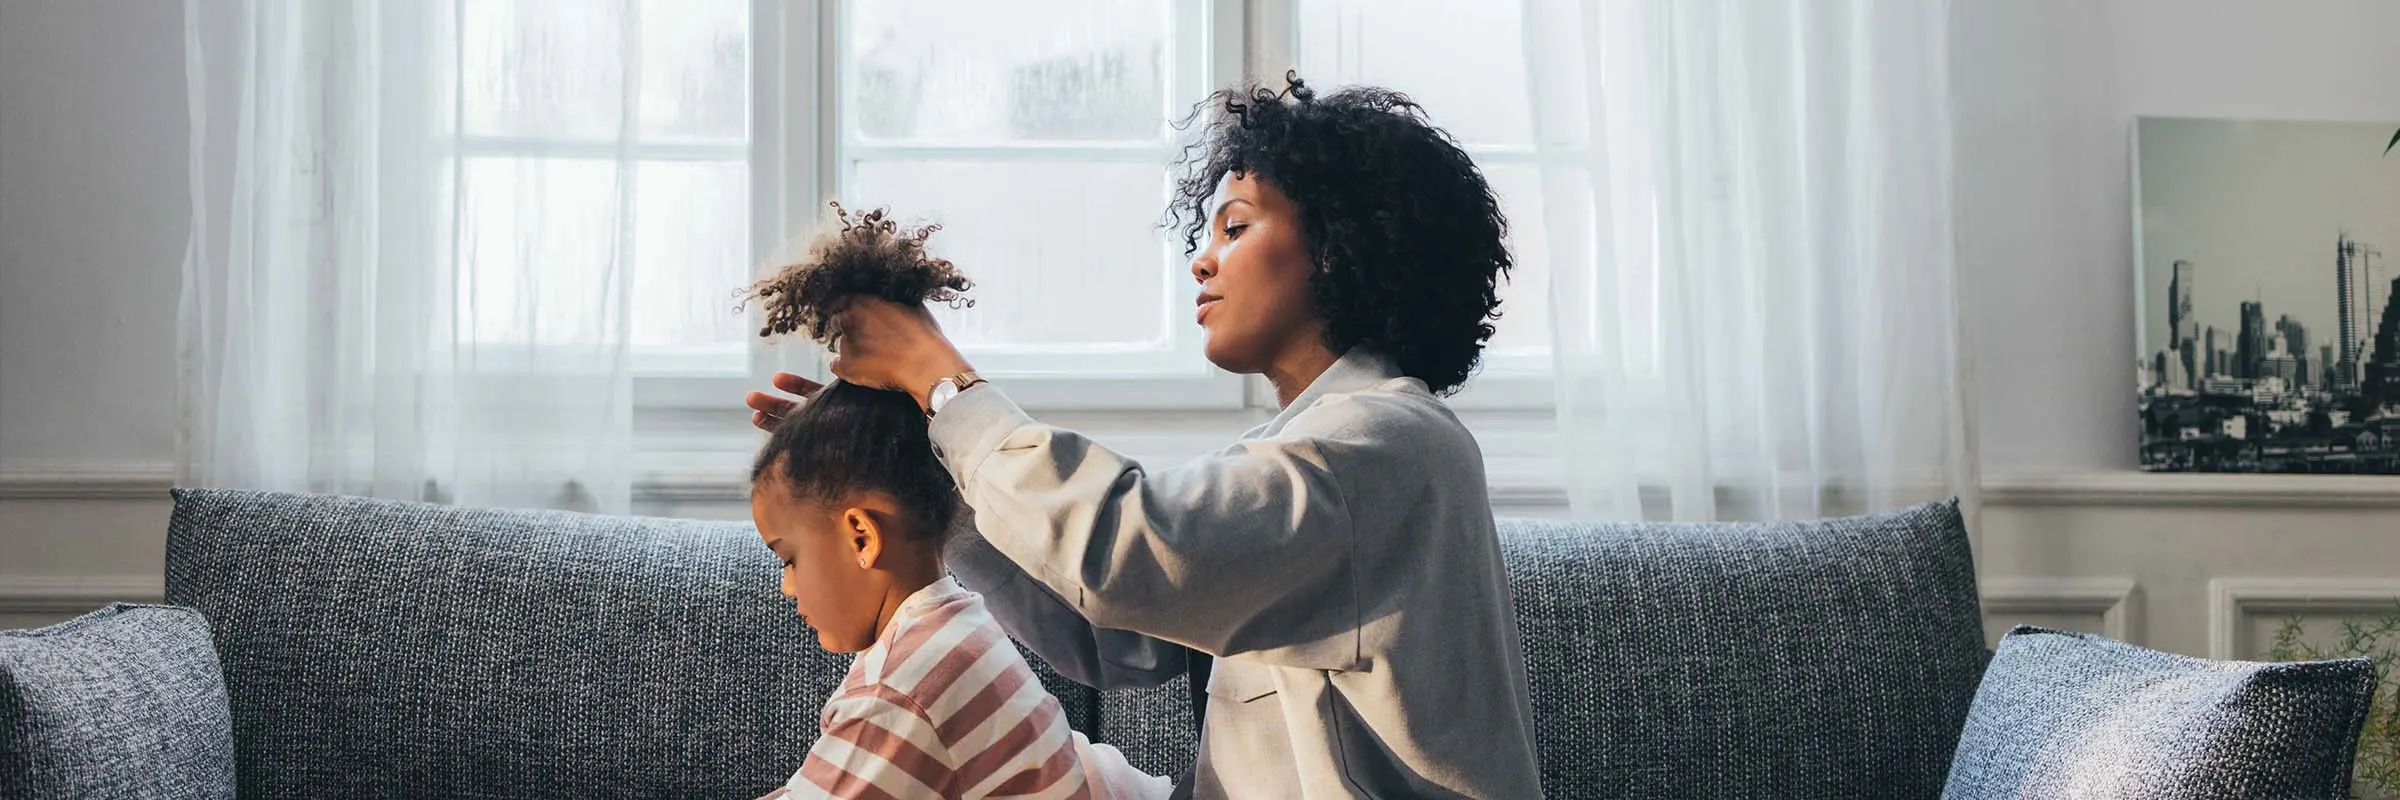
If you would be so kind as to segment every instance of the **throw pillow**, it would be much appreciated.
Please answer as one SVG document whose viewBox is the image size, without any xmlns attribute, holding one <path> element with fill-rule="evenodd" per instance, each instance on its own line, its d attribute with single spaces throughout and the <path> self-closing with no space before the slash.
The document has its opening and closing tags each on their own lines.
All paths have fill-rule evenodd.
<svg viewBox="0 0 2400 800">
<path fill-rule="evenodd" d="M 38 629 L 0 631 L 0 797 L 233 798 L 235 793 L 235 760 L 228 698 L 207 621 L 195 610 L 166 606 L 117 604 L 70 621 Z"/>
<path fill-rule="evenodd" d="M 2364 659 L 2276 664 L 2206 660 L 2160 652 L 2086 634 L 2020 625 L 2002 640 L 1973 701 L 1943 797 L 1953 800 L 1992 798 L 2347 798 L 2356 742 L 2376 683 L 2372 663 Z"/>
</svg>

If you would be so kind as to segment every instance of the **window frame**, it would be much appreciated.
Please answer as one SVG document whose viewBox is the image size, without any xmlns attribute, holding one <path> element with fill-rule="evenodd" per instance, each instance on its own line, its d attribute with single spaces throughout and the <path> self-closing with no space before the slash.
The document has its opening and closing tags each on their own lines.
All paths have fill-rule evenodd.
<svg viewBox="0 0 2400 800">
<path fill-rule="evenodd" d="M 797 3 L 751 0 L 752 97 L 750 119 L 751 254 L 761 264 L 816 222 L 822 198 L 835 197 L 854 159 L 897 152 L 982 157 L 1000 153 L 996 149 L 929 145 L 845 147 L 842 124 L 843 0 Z M 1004 354 L 969 353 L 985 374 L 1008 385 L 1012 398 L 1031 411 L 1095 412 L 1097 418 L 1121 413 L 1186 412 L 1246 421 L 1277 407 L 1273 388 L 1260 376 L 1235 376 L 1209 368 L 1204 374 L 1166 373 L 1067 374 L 1027 367 L 1025 359 Z M 764 386 L 775 371 L 823 378 L 830 355 L 811 343 L 796 340 L 769 344 L 752 339 L 744 343 L 744 374 L 700 370 L 653 347 L 636 350 L 633 383 L 637 416 L 682 413 L 726 414 L 732 399 Z M 1175 0 L 1180 23 L 1194 18 L 1208 33 L 1204 73 L 1213 87 L 1281 74 L 1299 62 L 1299 0 Z M 1490 353 L 1475 378 L 1447 402 L 1461 411 L 1546 411 L 1554 407 L 1550 357 L 1545 353 Z M 1533 164 L 1542 156 L 1533 149 L 1483 145 L 1466 148 L 1481 164 Z M 1017 152 L 1012 157 L 1057 157 L 1053 154 Z M 764 321 L 755 308 L 748 321 L 753 328 Z"/>
<path fill-rule="evenodd" d="M 823 101 L 831 59 L 820 38 L 832 2 L 788 3 L 777 0 L 749 0 L 751 70 L 748 155 L 750 203 L 750 264 L 762 264 L 811 222 L 816 197 L 822 196 L 829 161 L 821 145 L 830 129 Z M 660 356 L 662 348 L 635 348 L 632 386 L 637 428 L 686 427 L 679 418 L 699 414 L 739 417 L 735 399 L 766 386 L 776 371 L 821 377 L 829 357 L 815 344 L 797 340 L 769 344 L 747 337 L 741 345 L 742 373 L 697 368 L 693 361 Z M 764 326 L 764 310 L 752 306 L 745 314 L 745 330 Z"/>
<path fill-rule="evenodd" d="M 1172 316 L 1175 301 L 1190 302 L 1198 289 L 1172 272 L 1180 253 L 1162 241 L 1158 265 L 1166 270 L 1167 349 L 1181 366 L 1161 367 L 1157 354 L 1112 354 L 1109 348 L 967 348 L 966 356 L 984 376 L 1009 385 L 1012 399 L 1032 410 L 1239 410 L 1246 406 L 1245 378 L 1216 371 L 1202 360 L 1199 333 Z M 853 103 L 843 69 L 851 60 L 846 49 L 848 2 L 826 1 L 819 41 L 831 53 L 830 67 L 819 72 L 829 104 L 825 120 L 829 133 L 820 144 L 831 163 L 825 195 L 850 197 L 856 167 L 868 161 L 953 160 L 988 163 L 1059 161 L 1099 162 L 1110 161 L 1156 162 L 1171 153 L 1172 141 L 1157 145 L 1046 143 L 869 142 L 855 137 L 844 120 Z M 1171 0 L 1167 9 L 1178 33 L 1194 26 L 1205 33 L 1199 47 L 1188 49 L 1178 40 L 1168 99 L 1170 109 L 1196 104 L 1210 89 L 1240 79 L 1239 42 L 1224 35 L 1237 27 L 1244 10 L 1239 0 Z M 1168 175 L 1161 169 L 1159 199 L 1165 201 Z"/>
</svg>

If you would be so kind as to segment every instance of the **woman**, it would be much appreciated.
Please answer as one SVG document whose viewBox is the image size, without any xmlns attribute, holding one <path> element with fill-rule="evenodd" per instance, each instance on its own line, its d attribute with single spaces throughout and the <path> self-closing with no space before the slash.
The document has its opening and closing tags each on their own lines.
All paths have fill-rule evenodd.
<svg viewBox="0 0 2400 800">
<path fill-rule="evenodd" d="M 1276 389 L 1281 413 L 1225 449 L 1173 469 L 1149 470 L 1072 432 L 1039 425 L 1008 399 L 1005 386 L 981 381 L 923 307 L 865 300 L 844 311 L 834 374 L 846 382 L 910 391 L 928 412 L 934 449 L 955 479 L 982 535 L 958 537 L 948 562 L 965 584 L 985 594 L 1002 625 L 1069 677 L 1103 688 L 1159 685 L 1214 656 L 1193 791 L 1198 797 L 1539 796 L 1524 666 L 1477 443 L 1440 400 L 1470 376 L 1497 315 L 1496 285 L 1510 266 L 1504 223 L 1488 185 L 1466 155 L 1399 93 L 1353 88 L 1319 98 L 1294 79 L 1283 93 L 1254 88 L 1220 93 L 1168 215 L 1185 235 L 1209 360 L 1230 372 L 1265 375 Z M 754 392 L 754 423 L 769 424 L 794 404 Z M 779 374 L 777 387 L 806 396 L 816 385 Z"/>
</svg>

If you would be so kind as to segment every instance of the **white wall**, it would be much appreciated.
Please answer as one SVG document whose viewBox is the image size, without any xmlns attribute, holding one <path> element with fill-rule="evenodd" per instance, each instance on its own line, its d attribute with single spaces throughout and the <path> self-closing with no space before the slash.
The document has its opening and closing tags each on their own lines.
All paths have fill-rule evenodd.
<svg viewBox="0 0 2400 800">
<path fill-rule="evenodd" d="M 2133 474 L 2133 247 L 2130 204 L 2130 124 L 2136 115 L 2400 121 L 2400 3 L 2372 0 L 1956 0 L 1953 33 L 1958 259 L 1977 393 L 1980 453 L 1987 487 L 1980 566 L 1988 589 L 2017 593 L 2021 610 L 1988 612 L 1995 628 L 2018 618 L 2100 629 L 2112 593 L 2128 598 L 2117 613 L 2128 636 L 2151 646 L 2191 653 L 2258 653 L 2260 623 L 2297 610 L 2329 616 L 2389 608 L 2400 591 L 2400 479 L 2270 479 Z"/>
<path fill-rule="evenodd" d="M 188 200 L 181 4 L 172 0 L 0 0 L 0 576 L 13 600 L 72 606 L 81 597 L 114 595 L 127 574 L 156 582 L 167 505 L 157 488 L 174 457 L 174 332 Z M 90 494 L 94 485 L 142 492 L 147 499 L 59 498 L 40 495 Z"/>
<path fill-rule="evenodd" d="M 188 195 L 181 3 L 165 0 L 95 4 L 65 0 L 8 0 L 0 5 L 0 381 L 0 456 L 11 460 L 146 461 L 173 457 L 174 448 L 174 339 L 179 263 L 187 231 Z"/>
<path fill-rule="evenodd" d="M 1979 391 L 1980 445 L 1986 474 L 2053 473 L 2063 470 L 2131 469 L 2135 464 L 2133 276 L 2129 144 L 2134 115 L 2400 121 L 2400 2 L 2362 0 L 1955 0 L 1953 45 L 1956 134 L 1956 208 L 1961 284 Z"/>
<path fill-rule="evenodd" d="M 1954 51 L 1961 284 L 1975 370 L 1986 491 L 1981 556 L 1995 627 L 2020 619 L 2113 630 L 2163 648 L 2206 654 L 2222 630 L 2236 631 L 2233 650 L 2254 650 L 2242 627 L 2288 608 L 2346 611 L 2365 601 L 2274 600 L 2274 594 L 2353 598 L 2400 587 L 2400 480 L 2286 482 L 2133 475 L 2128 121 L 2137 114 L 2400 120 L 2400 3 L 2369 0 L 1955 0 Z M 167 0 L 0 0 L 0 626 L 155 586 L 166 508 L 160 493 L 173 452 L 173 316 L 186 213 L 180 4 Z M 648 510 L 717 515 L 738 511 L 721 492 L 660 499 Z M 1543 513 L 1531 494 L 1512 501 L 1506 513 Z"/>
</svg>

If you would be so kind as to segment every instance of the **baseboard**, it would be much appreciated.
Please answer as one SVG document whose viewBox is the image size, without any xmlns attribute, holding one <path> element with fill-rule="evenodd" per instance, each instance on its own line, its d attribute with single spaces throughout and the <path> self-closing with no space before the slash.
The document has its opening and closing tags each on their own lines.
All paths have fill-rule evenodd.
<svg viewBox="0 0 2400 800">
<path fill-rule="evenodd" d="M 2129 470 L 2083 473 L 1998 475 L 1984 478 L 1979 489 L 1986 507 L 2064 507 L 2087 506 L 2294 508 L 2307 509 L 2400 509 L 2400 476 L 2308 476 L 2144 473 Z M 165 499 L 176 478 L 173 462 L 15 462 L 0 465 L 0 499 Z M 636 487 L 637 500 L 672 502 L 746 502 L 748 485 L 720 470 L 659 471 Z M 1514 473 L 1496 478 L 1490 492 L 1496 505 L 1565 505 L 1564 488 Z"/>
<path fill-rule="evenodd" d="M 2188 474 L 2113 471 L 2092 473 L 2026 474 L 1987 477 L 1980 485 L 1985 507 L 2057 507 L 2104 506 L 2179 508 L 2204 507 L 2235 507 L 2261 509 L 2400 509 L 2400 476 Z"/>
<path fill-rule="evenodd" d="M 638 482 L 632 493 L 635 503 L 748 503 L 750 487 L 745 474 L 719 469 L 658 470 Z M 1506 508 L 1566 507 L 1568 500 L 1565 490 L 1557 485 L 1520 480 L 1507 481 L 1496 479 L 1487 486 L 1488 498 L 1493 505 Z"/>
<path fill-rule="evenodd" d="M 0 465 L 0 499 L 166 499 L 175 479 L 175 465 L 171 462 L 118 462 L 72 461 L 68 462 L 13 462 Z"/>
<path fill-rule="evenodd" d="M 90 611 L 114 602 L 158 603 L 163 601 L 163 576 L 51 576 L 30 575 L 26 576 L 0 576 L 0 614 L 69 614 Z"/>
</svg>

